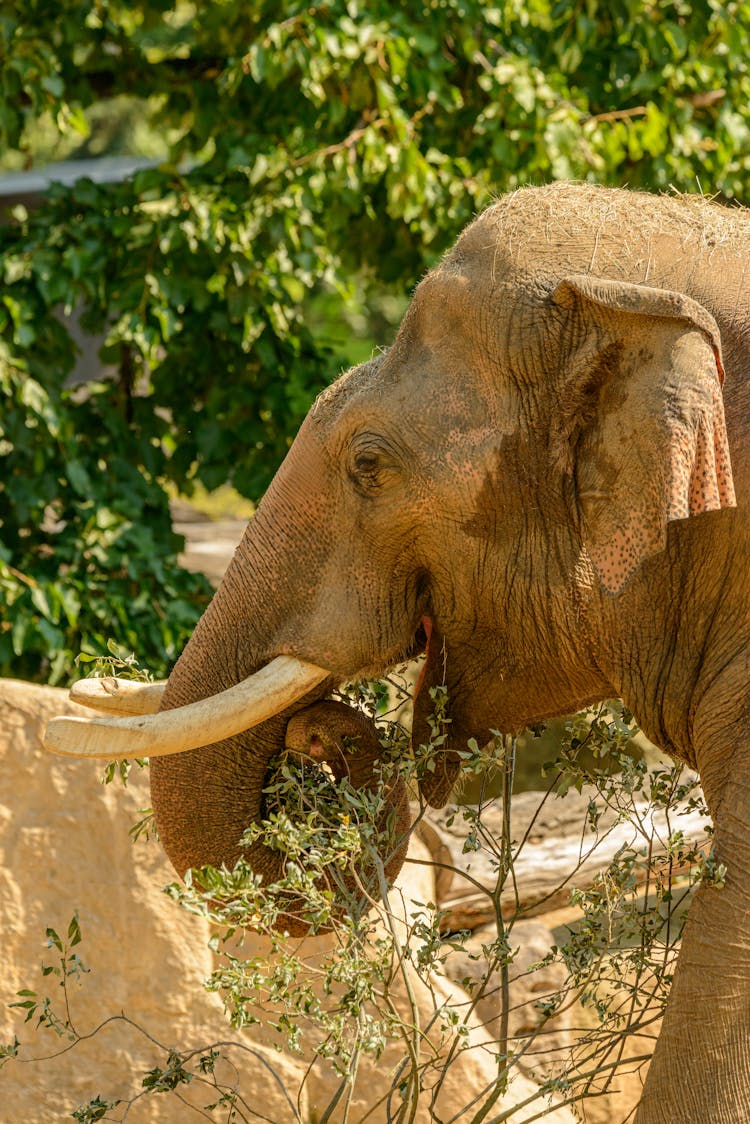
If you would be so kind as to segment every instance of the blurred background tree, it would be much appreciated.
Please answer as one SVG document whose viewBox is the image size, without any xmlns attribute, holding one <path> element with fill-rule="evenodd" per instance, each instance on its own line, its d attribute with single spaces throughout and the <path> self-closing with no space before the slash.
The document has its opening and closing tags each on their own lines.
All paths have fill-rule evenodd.
<svg viewBox="0 0 750 1124">
<path fill-rule="evenodd" d="M 750 185 L 750 3 L 719 0 L 627 0 L 612 6 L 589 0 L 511 0 L 492 6 L 470 0 L 433 0 L 406 6 L 380 0 L 296 4 L 282 0 L 26 0 L 23 4 L 0 2 L 0 142 L 5 170 L 37 167 L 51 160 L 118 155 L 148 155 L 155 164 L 123 182 L 52 187 L 38 209 L 12 208 L 0 230 L 3 276 L 0 315 L 0 673 L 58 682 L 73 676 L 72 655 L 116 636 L 161 675 L 167 672 L 208 597 L 207 583 L 179 569 L 166 492 L 230 484 L 250 499 L 260 498 L 315 394 L 345 366 L 389 341 L 413 285 L 492 195 L 527 183 L 569 178 L 651 189 L 701 191 L 743 201 Z M 66 315 L 103 340 L 101 358 L 115 378 L 74 386 L 76 352 Z"/>
</svg>

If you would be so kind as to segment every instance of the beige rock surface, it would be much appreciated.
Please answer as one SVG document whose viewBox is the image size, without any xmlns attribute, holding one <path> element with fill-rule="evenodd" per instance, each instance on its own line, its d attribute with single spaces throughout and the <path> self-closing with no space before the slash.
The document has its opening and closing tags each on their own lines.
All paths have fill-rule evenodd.
<svg viewBox="0 0 750 1124">
<path fill-rule="evenodd" d="M 76 909 L 84 938 L 78 951 L 91 973 L 70 984 L 70 1004 L 79 1033 L 89 1033 L 108 1017 L 124 1012 L 166 1048 L 198 1047 L 235 1036 L 227 1026 L 219 999 L 200 986 L 212 967 L 207 922 L 180 910 L 161 892 L 174 875 L 157 845 L 131 842 L 127 832 L 149 801 L 147 777 L 135 769 L 127 786 L 101 784 L 102 764 L 54 758 L 41 747 L 40 734 L 46 719 L 62 711 L 85 713 L 69 704 L 63 691 L 5 680 L 0 682 L 0 913 L 2 920 L 2 994 L 0 998 L 0 1042 L 11 1042 L 15 1033 L 28 1047 L 21 1056 L 40 1058 L 60 1051 L 68 1043 L 51 1032 L 36 1032 L 35 1021 L 25 1024 L 6 1005 L 20 988 L 33 989 L 64 1006 L 62 991 L 53 976 L 43 978 L 38 967 L 57 963 L 44 937 L 47 926 L 64 935 Z M 0 1119 L 3 1124 L 43 1124 L 68 1118 L 72 1110 L 96 1096 L 128 1099 L 139 1092 L 143 1073 L 166 1062 L 166 1052 L 129 1024 L 113 1022 L 94 1038 L 51 1061 L 25 1064 L 13 1061 L 0 1070 Z M 230 1055 L 242 1072 L 252 1069 L 254 1093 L 265 1106 L 267 1120 L 292 1120 L 285 1091 L 298 1085 L 305 1068 L 295 1059 L 276 1055 L 247 1036 L 247 1044 L 272 1065 L 280 1080 L 276 1081 L 257 1057 L 251 1067 L 238 1050 Z M 197 1115 L 187 1107 L 217 1100 L 208 1085 L 195 1089 L 195 1083 L 176 1096 L 143 1097 L 126 1118 L 136 1124 L 179 1124 Z M 308 1113 L 304 1091 L 301 1108 Z"/>
<path fill-rule="evenodd" d="M 2 679 L 0 683 L 0 916 L 2 920 L 0 1043 L 21 1039 L 23 1061 L 11 1060 L 0 1072 L 0 1123 L 42 1124 L 70 1118 L 72 1110 L 96 1096 L 129 1100 L 139 1094 L 144 1073 L 166 1063 L 167 1049 L 200 1049 L 226 1039 L 237 1043 L 216 1070 L 228 1085 L 235 1084 L 259 1118 L 279 1124 L 297 1120 L 311 1124 L 329 1101 L 337 1082 L 317 1063 L 308 1075 L 304 1060 L 272 1050 L 270 1032 L 232 1032 L 225 1023 L 220 1000 L 201 986 L 216 962 L 207 946 L 208 923 L 181 910 L 161 892 L 174 875 L 157 844 L 131 841 L 127 832 L 149 801 L 147 777 L 135 768 L 125 789 L 118 782 L 102 787 L 100 764 L 53 757 L 42 749 L 40 737 L 45 721 L 55 713 L 84 713 L 68 702 L 64 692 Z M 29 1023 L 6 1006 L 21 988 L 35 989 L 64 1008 L 64 996 L 54 976 L 41 977 L 40 964 L 55 965 L 55 950 L 47 947 L 44 930 L 49 926 L 64 935 L 77 909 L 84 939 L 77 950 L 91 973 L 70 983 L 70 1006 L 78 1032 L 89 1034 L 104 1020 L 124 1012 L 138 1027 L 117 1018 L 96 1035 L 66 1052 L 66 1041 Z M 469 1048 L 449 1070 L 437 1103 L 443 1117 L 469 1121 L 471 1112 L 461 1112 L 474 1095 L 494 1082 L 494 1062 L 477 1023 L 469 1025 Z M 218 1097 L 209 1084 L 195 1081 L 173 1093 L 137 1099 L 127 1114 L 128 1124 L 178 1124 L 204 1118 L 198 1110 Z M 379 1101 L 404 1056 L 404 1047 L 396 1042 L 378 1062 L 363 1061 L 350 1120 L 359 1120 Z M 465 996 L 449 981 L 436 978 L 430 987 L 414 981 L 425 1058 L 437 1045 L 435 1003 L 465 1004 Z M 392 907 L 403 928 L 413 900 L 427 901 L 435 895 L 428 866 L 407 864 L 401 886 L 392 892 Z M 497 1106 L 497 1111 L 534 1096 L 535 1086 L 521 1075 Z M 305 942 L 305 951 L 313 960 L 330 945 L 331 937 Z M 569 1109 L 555 1108 L 544 1118 L 551 1124 L 573 1124 Z M 435 1120 L 427 1089 L 420 1100 L 419 1123 Z M 538 1099 L 511 1120 L 517 1124 L 534 1117 L 541 1107 Z M 387 1120 L 382 1104 L 367 1117 L 374 1124 Z M 260 948 L 259 938 L 249 938 L 246 949 Z M 106 1117 L 122 1119 L 124 1104 Z M 417 843 L 411 856 L 425 860 Z M 30 1061 L 58 1053 L 54 1061 Z M 226 1119 L 225 1111 L 208 1118 Z M 395 991 L 398 1006 L 406 1000 Z"/>
<path fill-rule="evenodd" d="M 553 934 L 541 920 L 532 919 L 516 921 L 507 939 L 514 956 L 508 970 L 509 1004 L 508 1033 L 517 1051 L 522 1051 L 520 1066 L 530 1074 L 551 1073 L 570 1052 L 575 1042 L 579 1016 L 578 1009 L 568 1006 L 552 1018 L 545 1018 L 537 1003 L 551 997 L 565 985 L 566 973 L 563 964 L 556 962 L 538 967 L 554 943 Z M 499 968 L 490 974 L 486 984 L 482 986 L 490 965 L 483 949 L 491 947 L 498 937 L 496 925 L 487 925 L 474 930 L 460 949 L 451 950 L 445 962 L 446 975 L 460 985 L 465 986 L 475 1001 L 476 1016 L 492 1035 L 498 1036 L 502 1010 L 501 972 Z"/>
<path fill-rule="evenodd" d="M 432 974 L 426 983 L 414 974 L 410 974 L 410 984 L 418 1013 L 421 1040 L 419 1046 L 420 1080 L 423 1091 L 414 1124 L 429 1124 L 438 1119 L 469 1123 L 480 1105 L 471 1103 L 475 1095 L 492 1090 L 498 1074 L 493 1042 L 478 1020 L 468 1016 L 466 993 L 449 979 Z M 419 909 L 414 903 L 434 901 L 434 882 L 426 845 L 413 837 L 410 843 L 409 858 L 399 881 L 390 896 L 389 905 L 396 919 L 399 937 L 403 942 L 410 921 Z M 349 1117 L 358 1122 L 378 1097 L 387 1093 L 393 1077 L 404 1064 L 406 1044 L 399 1040 L 389 1045 L 378 1060 L 366 1057 L 361 1060 Z M 512 1116 L 514 1124 L 535 1118 L 546 1102 L 537 1095 L 539 1086 L 518 1071 L 513 1077 L 507 1094 L 499 1099 L 494 1110 L 495 1114 L 530 1099 L 529 1107 Z M 307 1093 L 314 1118 L 330 1100 L 337 1085 L 331 1074 L 316 1066 L 311 1072 Z M 454 1038 L 436 1012 L 453 1013 L 466 1027 L 464 1046 L 446 1068 L 444 1064 Z M 411 1024 L 413 1018 L 402 979 L 396 978 L 391 989 L 391 996 L 406 1024 Z M 572 1124 L 574 1117 L 568 1108 L 551 1106 L 544 1118 L 552 1124 Z M 386 1121 L 387 1115 L 384 1106 L 371 1117 L 375 1121 Z M 398 1097 L 393 1097 L 390 1111 L 395 1115 L 400 1103 Z M 331 1117 L 336 1123 L 343 1118 L 343 1110 Z"/>
<path fill-rule="evenodd" d="M 534 1081 L 540 1081 L 567 1065 L 573 1082 L 577 1074 L 588 1073 L 591 1067 L 584 1035 L 597 1026 L 597 1019 L 590 1006 L 585 1008 L 574 998 L 565 1004 L 559 1013 L 547 1020 L 537 1004 L 551 996 L 565 984 L 565 968 L 558 962 L 539 965 L 554 943 L 554 937 L 545 915 L 515 922 L 507 941 L 514 955 L 508 971 L 509 1001 L 508 1031 L 512 1048 L 520 1052 L 519 1068 Z M 624 1124 L 631 1121 L 642 1092 L 650 1058 L 661 1023 L 655 1019 L 644 1033 L 630 1033 L 620 1043 L 615 1042 L 604 1062 L 618 1065 L 595 1079 L 585 1097 L 574 1104 L 577 1117 L 586 1124 Z M 483 949 L 490 947 L 498 935 L 494 924 L 475 929 L 459 949 L 451 950 L 445 961 L 445 973 L 471 996 L 476 1015 L 491 1037 L 497 1036 L 502 1007 L 500 970 L 490 975 L 488 984 L 480 991 L 488 968 L 488 961 Z M 623 1021 L 628 1019 L 628 1001 L 621 998 Z M 648 1011 L 640 1010 L 638 1015 L 648 1023 Z M 644 993 L 650 990 L 644 980 Z M 578 1092 L 586 1091 L 582 1083 Z"/>
</svg>

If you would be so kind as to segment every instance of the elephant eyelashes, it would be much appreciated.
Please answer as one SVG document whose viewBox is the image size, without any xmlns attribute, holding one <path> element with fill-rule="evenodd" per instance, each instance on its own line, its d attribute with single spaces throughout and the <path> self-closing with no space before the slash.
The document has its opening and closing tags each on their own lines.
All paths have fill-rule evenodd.
<svg viewBox="0 0 750 1124">
<path fill-rule="evenodd" d="M 371 494 L 380 490 L 393 473 L 393 466 L 385 461 L 377 451 L 370 449 L 358 451 L 354 456 L 350 476 L 358 490 L 365 494 Z"/>
<path fill-rule="evenodd" d="M 357 455 L 354 464 L 354 468 L 356 473 L 361 476 L 376 475 L 379 468 L 379 457 L 374 453 L 361 453 Z"/>
</svg>

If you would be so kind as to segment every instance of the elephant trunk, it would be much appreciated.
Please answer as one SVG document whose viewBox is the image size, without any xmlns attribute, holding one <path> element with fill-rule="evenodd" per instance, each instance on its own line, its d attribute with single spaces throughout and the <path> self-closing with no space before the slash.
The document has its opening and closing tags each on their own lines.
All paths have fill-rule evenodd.
<svg viewBox="0 0 750 1124">
<path fill-rule="evenodd" d="M 289 710 L 236 737 L 186 753 L 154 758 L 151 768 L 152 801 L 162 843 L 178 874 L 207 865 L 232 868 L 241 856 L 266 886 L 282 880 L 285 872 L 285 854 L 259 839 L 248 846 L 240 843 L 244 831 L 264 818 L 264 791 L 270 760 L 284 747 L 318 772 L 323 766 L 337 783 L 346 778 L 354 789 L 372 789 L 380 781 L 376 763 L 382 753 L 376 729 L 367 715 L 340 702 L 320 701 L 311 704 L 311 695 L 291 714 Z M 392 884 L 404 861 L 410 822 L 408 799 L 403 779 L 386 781 L 383 803 L 374 826 L 383 845 L 382 874 Z M 318 880 L 321 887 L 338 892 L 364 894 L 365 900 L 381 896 L 380 873 L 367 850 L 362 860 L 348 872 L 320 870 Z M 276 927 L 299 937 L 308 933 L 311 924 L 304 916 L 309 901 L 285 891 L 276 899 Z M 330 926 L 317 923 L 317 932 Z"/>
<path fill-rule="evenodd" d="M 259 841 L 246 848 L 241 841 L 246 830 L 264 818 L 264 788 L 271 759 L 288 744 L 294 753 L 303 753 L 339 781 L 346 775 L 355 788 L 374 789 L 380 785 L 378 736 L 370 720 L 357 711 L 323 700 L 335 683 L 366 664 L 372 654 L 361 636 L 345 587 L 331 595 L 330 533 L 335 516 L 327 463 L 306 422 L 248 528 L 220 586 L 175 667 L 163 693 L 159 712 L 125 718 L 61 719 L 62 731 L 47 728 L 49 749 L 95 756 L 151 756 L 152 804 L 162 843 L 179 875 L 206 866 L 232 868 L 242 856 L 267 885 L 283 877 L 285 855 Z M 391 882 L 403 862 L 408 824 L 408 802 L 403 781 L 385 785 L 384 808 L 376 825 L 378 838 L 385 834 L 383 866 Z M 256 691 L 272 664 L 291 674 L 291 689 L 276 693 L 272 705 Z M 362 867 L 351 875 L 368 896 L 379 896 L 370 873 Z M 307 926 L 296 917 L 305 903 L 296 903 L 280 926 L 300 934 Z M 153 694 L 115 701 L 117 706 L 150 708 Z M 331 639 L 344 622 L 349 646 Z M 246 721 L 243 698 L 247 690 L 254 698 Z M 241 704 L 228 717 L 223 705 L 239 699 Z M 368 828 L 363 854 L 371 849 L 372 833 Z M 289 719 L 307 714 L 288 729 Z M 165 728 L 171 735 L 159 744 Z"/>
<path fill-rule="evenodd" d="M 162 844 L 179 875 L 206 866 L 232 868 L 241 856 L 266 885 L 284 878 L 285 854 L 258 839 L 248 847 L 240 843 L 244 832 L 264 818 L 264 792 L 270 761 L 286 747 L 309 758 L 313 766 L 326 766 L 338 782 L 346 774 L 355 788 L 374 788 L 380 779 L 375 763 L 381 752 L 376 730 L 367 716 L 340 703 L 320 702 L 335 683 L 330 674 L 281 711 L 257 725 L 211 744 L 180 753 L 151 758 L 152 805 Z M 162 711 L 183 707 L 232 687 L 275 658 L 290 617 L 280 597 L 267 596 L 263 582 L 248 581 L 248 575 L 264 575 L 267 548 L 260 513 L 251 524 L 221 586 L 170 676 L 161 704 Z M 387 879 L 393 881 L 404 859 L 409 820 L 406 788 L 401 780 L 385 787 L 385 808 L 379 825 L 392 841 L 383 857 Z M 305 901 L 286 900 L 278 925 L 295 935 L 303 935 L 310 927 L 299 915 L 304 912 Z M 361 869 L 353 875 L 354 882 L 370 883 L 366 893 L 379 897 L 370 872 Z M 282 590 L 286 584 L 276 571 L 270 588 Z M 313 668 L 320 680 L 325 670 Z M 278 567 L 279 551 L 277 547 L 274 560 Z"/>
</svg>

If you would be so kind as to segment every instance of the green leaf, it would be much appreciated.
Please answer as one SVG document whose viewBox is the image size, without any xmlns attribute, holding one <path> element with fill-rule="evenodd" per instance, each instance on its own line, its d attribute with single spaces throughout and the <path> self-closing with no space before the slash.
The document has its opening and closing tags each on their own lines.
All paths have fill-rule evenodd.
<svg viewBox="0 0 750 1124">
<path fill-rule="evenodd" d="M 93 491 L 90 478 L 84 467 L 76 460 L 70 460 L 66 462 L 65 469 L 66 475 L 72 486 L 79 495 L 85 498 L 91 497 Z"/>
<path fill-rule="evenodd" d="M 62 953 L 63 949 L 62 940 L 53 928 L 47 928 L 45 932 L 49 946 L 57 948 Z"/>
<path fill-rule="evenodd" d="M 80 943 L 82 938 L 77 912 L 70 921 L 67 934 L 70 947 L 73 947 Z"/>
</svg>

